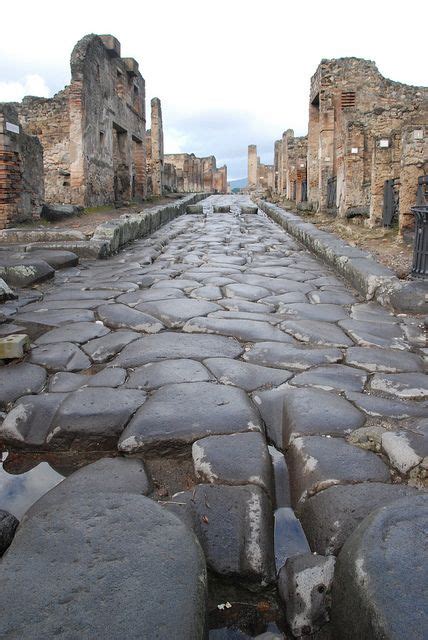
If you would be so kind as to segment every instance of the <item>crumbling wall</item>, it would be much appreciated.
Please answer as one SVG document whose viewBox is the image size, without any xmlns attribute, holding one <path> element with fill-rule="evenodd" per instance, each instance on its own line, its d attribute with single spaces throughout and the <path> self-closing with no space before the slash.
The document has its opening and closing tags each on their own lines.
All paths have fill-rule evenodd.
<svg viewBox="0 0 428 640">
<path fill-rule="evenodd" d="M 426 164 L 422 158 L 428 120 L 428 89 L 423 87 L 413 87 L 384 78 L 378 70 L 374 62 L 355 58 L 342 58 L 334 60 L 323 60 L 311 80 L 310 96 L 307 167 L 308 173 L 308 196 L 315 210 L 326 210 L 328 203 L 328 189 L 334 196 L 334 205 L 339 217 L 347 217 L 357 214 L 370 215 L 371 224 L 379 224 L 382 218 L 384 181 L 388 179 L 400 178 L 400 222 L 402 228 L 411 224 L 410 205 L 415 202 L 417 185 L 417 173 L 425 171 Z M 406 155 L 414 158 L 408 162 L 414 170 L 404 170 L 407 161 L 402 159 L 406 140 Z M 411 150 L 412 131 L 419 131 L 415 151 Z"/>
<path fill-rule="evenodd" d="M 165 154 L 164 158 L 165 164 L 169 164 L 175 168 L 176 182 L 176 191 L 185 193 L 200 192 L 210 193 L 214 191 L 221 193 L 227 193 L 227 166 L 216 169 L 216 160 L 214 156 L 210 156 L 202 158 L 198 158 L 193 154 L 182 153 L 178 154 Z"/>
<path fill-rule="evenodd" d="M 0 228 L 5 228 L 19 222 L 39 218 L 44 199 L 43 168 L 43 150 L 38 137 L 27 135 L 18 121 L 18 113 L 12 104 L 0 104 Z"/>
</svg>

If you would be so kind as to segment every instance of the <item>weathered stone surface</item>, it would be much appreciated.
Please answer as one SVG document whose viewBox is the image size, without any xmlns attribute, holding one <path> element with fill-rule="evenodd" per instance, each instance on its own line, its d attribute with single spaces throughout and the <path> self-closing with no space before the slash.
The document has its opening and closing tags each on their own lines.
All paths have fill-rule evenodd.
<svg viewBox="0 0 428 640">
<path fill-rule="evenodd" d="M 153 285 L 153 289 L 158 288 L 176 288 L 184 291 L 189 292 L 196 288 L 201 286 L 199 282 L 195 280 L 187 279 L 183 279 L 177 278 L 175 279 L 166 279 L 157 281 Z"/>
<path fill-rule="evenodd" d="M 9 260 L 0 260 L 0 278 L 4 280 L 9 286 L 16 287 L 24 287 L 39 283 L 54 277 L 55 270 L 42 260 L 33 260 L 29 259 L 23 260 Z"/>
<path fill-rule="evenodd" d="M 351 317 L 356 320 L 360 321 L 380 323 L 390 323 L 394 324 L 397 323 L 397 319 L 391 312 L 374 302 L 369 302 L 365 303 L 360 303 L 352 305 L 351 313 Z"/>
<path fill-rule="evenodd" d="M 128 388 L 147 389 L 155 389 L 168 384 L 177 383 L 202 382 L 213 379 L 207 368 L 197 361 L 183 358 L 175 360 L 164 360 L 157 362 L 149 363 L 137 368 L 131 372 L 129 379 L 124 386 Z"/>
<path fill-rule="evenodd" d="M 227 357 L 234 358 L 242 354 L 242 347 L 234 338 L 208 335 L 201 336 L 181 335 L 171 332 L 162 332 L 161 334 L 142 338 L 135 343 L 125 347 L 120 355 L 115 359 L 114 364 L 119 366 L 130 367 L 140 366 L 147 363 L 167 359 L 183 358 L 201 360 L 212 357 Z"/>
<path fill-rule="evenodd" d="M 309 370 L 294 376 L 290 384 L 298 386 L 311 386 L 325 390 L 332 390 L 361 392 L 364 388 L 367 377 L 367 374 L 359 369 L 339 364 L 332 364 L 328 365 L 315 367 Z"/>
<path fill-rule="evenodd" d="M 399 352 L 396 350 L 371 347 L 353 347 L 348 349 L 345 355 L 345 360 L 347 364 L 359 367 L 371 372 L 385 372 L 390 373 L 424 371 L 423 362 L 421 358 L 415 354 L 404 352 Z"/>
<path fill-rule="evenodd" d="M 38 249 L 34 245 L 27 248 L 26 250 L 30 255 L 32 259 L 39 259 L 44 261 L 54 269 L 60 269 L 73 267 L 77 265 L 79 261 L 78 255 L 70 251 L 63 251 L 51 249 Z"/>
<path fill-rule="evenodd" d="M 339 325 L 354 339 L 356 343 L 362 346 L 369 346 L 388 347 L 396 349 L 404 349 L 405 345 L 403 339 L 403 332 L 399 324 L 361 321 L 351 319 L 339 321 Z"/>
<path fill-rule="evenodd" d="M 49 392 L 69 392 L 74 391 L 83 386 L 98 387 L 118 387 L 124 383 L 127 375 L 126 370 L 120 368 L 106 368 L 93 375 L 78 374 L 74 373 L 59 372 L 53 375 L 49 383 Z"/>
<path fill-rule="evenodd" d="M 221 334 L 233 337 L 245 342 L 264 341 L 292 342 L 291 337 L 269 323 L 249 320 L 244 321 L 238 320 L 207 317 L 190 319 L 183 327 L 183 331 L 189 333 L 210 333 Z"/>
<path fill-rule="evenodd" d="M 330 435 L 343 436 L 362 426 L 365 420 L 365 416 L 350 403 L 340 396 L 326 391 L 315 389 L 291 389 L 286 392 L 283 413 L 283 448 L 287 447 L 291 440 L 299 436 L 322 435 Z"/>
<path fill-rule="evenodd" d="M 428 398 L 428 376 L 421 375 L 420 373 L 405 373 L 389 374 L 377 373 L 371 378 L 370 385 L 371 390 L 393 397 L 407 399 L 424 399 Z"/>
<path fill-rule="evenodd" d="M 388 468 L 376 454 L 363 450 L 348 443 L 340 438 L 331 438 L 319 436 L 311 436 L 309 437 L 300 437 L 293 440 L 287 453 L 287 461 L 290 473 L 292 503 L 294 507 L 300 502 L 332 485 L 341 484 L 352 484 L 365 481 L 382 482 L 389 482 L 390 476 Z"/>
<path fill-rule="evenodd" d="M 379 507 L 387 504 L 405 496 L 413 496 L 419 493 L 417 489 L 397 484 L 387 484 L 376 482 L 364 482 L 354 485 L 343 485 L 331 486 L 309 498 L 298 506 L 297 513 L 304 529 L 312 550 L 320 554 L 337 555 L 345 542 L 363 520 L 373 511 Z"/>
<path fill-rule="evenodd" d="M 89 359 L 78 346 L 70 342 L 62 342 L 51 344 L 38 346 L 32 350 L 30 357 L 30 362 L 36 364 L 42 365 L 51 371 L 77 371 L 85 369 L 91 366 L 91 362 Z"/>
<path fill-rule="evenodd" d="M 289 333 L 298 340 L 304 342 L 309 342 L 316 345 L 323 345 L 337 347 L 347 347 L 353 344 L 349 337 L 338 327 L 334 324 L 323 322 L 319 322 L 311 320 L 306 320 L 294 321 L 291 320 L 281 323 L 280 328 Z"/>
<path fill-rule="evenodd" d="M 10 545 L 12 541 L 17 527 L 19 522 L 15 516 L 4 510 L 0 508 L 0 558 Z"/>
<path fill-rule="evenodd" d="M 415 416 L 423 416 L 428 414 L 428 403 L 423 401 L 416 402 L 395 400 L 388 398 L 377 397 L 372 395 L 351 392 L 347 392 L 346 397 L 354 403 L 359 408 L 367 414 L 376 417 L 381 417 L 386 416 L 399 419 Z"/>
<path fill-rule="evenodd" d="M 425 589 L 427 578 L 424 562 L 426 555 L 426 543 L 421 533 L 428 525 L 428 494 L 401 499 L 381 507 L 369 515 L 354 532 L 344 545 L 338 558 L 332 592 L 333 623 L 336 635 L 344 640 L 356 640 L 360 638 L 398 640 L 405 638 L 423 640 L 427 634 Z"/>
<path fill-rule="evenodd" d="M 1 564 L 0 571 L 4 587 L 0 593 L 1 606 L 10 612 L 0 620 L 0 635 L 7 640 L 17 635 L 30 639 L 57 637 L 63 638 L 82 637 L 118 638 L 125 634 L 130 638 L 176 638 L 182 640 L 200 640 L 204 637 L 206 573 L 204 557 L 196 540 L 180 520 L 149 499 L 141 495 L 144 475 L 136 470 L 136 461 L 115 460 L 108 463 L 104 461 L 83 469 L 61 483 L 35 504 L 27 514 Z M 139 602 L 138 608 L 133 605 L 134 598 Z M 11 575 L 15 576 L 13 582 L 7 579 Z M 15 607 L 7 606 L 13 600 Z"/>
<path fill-rule="evenodd" d="M 125 328 L 148 333 L 157 333 L 165 327 L 158 319 L 140 311 L 121 304 L 109 304 L 98 307 L 98 314 L 101 320 L 108 326 L 115 329 Z"/>
<path fill-rule="evenodd" d="M 175 495 L 171 505 L 175 513 L 185 512 L 180 516 L 191 522 L 204 551 L 208 567 L 218 574 L 243 580 L 265 584 L 274 581 L 273 520 L 271 503 L 267 495 L 261 488 L 254 485 L 240 486 L 210 485 L 200 484 L 191 492 L 183 492 Z"/>
<path fill-rule="evenodd" d="M 286 605 L 286 618 L 294 637 L 306 636 L 315 632 L 330 619 L 330 592 L 333 580 L 335 564 L 335 557 L 325 557 L 308 553 L 289 558 L 280 573 L 278 587 L 280 595 Z"/>
<path fill-rule="evenodd" d="M 270 456 L 262 433 L 253 433 L 240 433 L 229 435 L 210 436 L 194 442 L 192 446 L 192 455 L 196 478 L 203 483 L 228 484 L 234 485 L 251 484 L 258 485 L 272 497 L 272 468 Z"/>
<path fill-rule="evenodd" d="M 253 345 L 242 357 L 247 361 L 270 367 L 286 368 L 298 370 L 303 370 L 318 365 L 337 362 L 342 359 L 342 354 L 339 349 L 331 348 L 313 348 L 298 344 L 280 344 L 269 342 L 263 342 Z"/>
<path fill-rule="evenodd" d="M 356 297 L 347 292 L 339 291 L 328 291 L 316 290 L 309 292 L 308 297 L 309 301 L 314 304 L 323 304 L 344 305 L 348 305 L 353 303 L 356 301 Z"/>
<path fill-rule="evenodd" d="M 126 428 L 119 441 L 119 450 L 126 452 L 155 452 L 162 454 L 182 448 L 205 436 L 248 431 L 257 431 L 261 429 L 261 423 L 256 411 L 243 390 L 205 382 L 200 383 L 172 384 L 158 390 L 148 399 L 144 407 L 139 410 Z"/>
<path fill-rule="evenodd" d="M 401 431 L 389 431 L 382 434 L 381 439 L 381 444 L 382 450 L 388 458 L 391 465 L 401 473 L 406 474 L 423 462 L 424 460 L 428 461 L 428 418 L 424 418 L 413 421 L 410 429 L 405 429 Z"/>
<path fill-rule="evenodd" d="M 74 205 L 64 204 L 44 204 L 41 213 L 41 217 L 47 220 L 52 221 L 56 221 L 66 219 L 70 217 L 75 216 L 83 212 L 83 207 Z"/>
<path fill-rule="evenodd" d="M 110 333 L 110 330 L 104 326 L 102 322 L 75 322 L 52 330 L 42 335 L 35 341 L 37 345 L 41 345 L 58 343 L 71 342 L 81 344 Z"/>
<path fill-rule="evenodd" d="M 203 361 L 205 365 L 222 384 L 227 384 L 237 386 L 247 391 L 251 391 L 255 389 L 267 386 L 277 386 L 285 382 L 291 377 L 291 373 L 284 370 L 278 370 L 253 364 L 245 363 L 239 360 L 235 360 L 226 358 L 211 358 Z"/>
<path fill-rule="evenodd" d="M 127 345 L 141 337 L 140 334 L 132 331 L 123 330 L 112 332 L 103 337 L 89 341 L 82 348 L 85 353 L 90 356 L 91 360 L 96 363 L 101 363 L 106 361 L 118 353 Z"/>
<path fill-rule="evenodd" d="M 0 302 L 4 302 L 7 300 L 12 300 L 17 298 L 17 294 L 15 294 L 11 288 L 8 285 L 3 278 L 0 277 Z"/>
<path fill-rule="evenodd" d="M 347 311 L 341 306 L 334 304 L 326 304 L 322 303 L 318 304 L 302 303 L 292 303 L 281 306 L 281 312 L 288 315 L 297 316 L 298 318 L 318 321 L 335 322 L 347 318 L 349 315 Z"/>
<path fill-rule="evenodd" d="M 139 310 L 158 319 L 168 327 L 173 328 L 181 327 L 188 320 L 197 316 L 203 316 L 211 312 L 221 309 L 220 305 L 206 301 L 184 298 L 172 301 L 168 300 L 162 301 L 146 302 L 137 306 Z"/>
<path fill-rule="evenodd" d="M 31 393 L 37 393 L 42 390 L 46 380 L 47 375 L 43 368 L 32 364 L 24 363 L 19 363 L 0 367 L 0 408 L 4 409 L 11 403 L 21 396 Z"/>
<path fill-rule="evenodd" d="M 6 443 L 18 448 L 25 448 L 46 449 L 46 440 L 49 433 L 50 427 L 55 415 L 64 399 L 66 398 L 66 394 L 60 393 L 45 393 L 38 395 L 27 395 L 20 398 L 18 404 L 8 413 L 0 427 L 0 431 L 1 439 Z"/>
<path fill-rule="evenodd" d="M 226 297 L 231 298 L 242 298 L 242 299 L 255 302 L 265 297 L 270 295 L 271 292 L 267 289 L 263 287 L 247 284 L 232 284 L 225 286 L 224 290 Z"/>
<path fill-rule="evenodd" d="M 283 449 L 283 435 L 282 431 L 284 407 L 284 403 L 286 391 L 289 387 L 287 383 L 275 389 L 256 391 L 252 396 L 254 402 L 257 407 L 265 425 L 268 438 L 279 449 Z"/>
<path fill-rule="evenodd" d="M 29 349 L 30 347 L 30 341 L 28 335 L 15 333 L 4 337 L 0 337 L 0 358 L 5 360 L 22 358 Z"/>
<path fill-rule="evenodd" d="M 290 557 L 311 552 L 307 539 L 299 521 L 296 517 L 293 510 L 289 507 L 277 508 L 274 514 L 274 538 L 275 560 L 275 565 L 277 573 L 281 569 Z"/>
<path fill-rule="evenodd" d="M 111 450 L 115 448 L 119 437 L 134 412 L 144 403 L 146 395 L 143 391 L 128 389 L 90 388 L 82 388 L 68 395 L 57 411 L 50 425 L 50 429 L 46 439 L 49 448 L 59 450 L 77 449 L 82 450 Z"/>
<path fill-rule="evenodd" d="M 132 307 L 142 303 L 162 300 L 171 299 L 185 298 L 185 293 L 178 289 L 170 288 L 171 289 L 165 288 L 161 289 L 145 289 L 123 294 L 115 299 L 119 303 L 127 304 Z"/>
<path fill-rule="evenodd" d="M 253 313 L 254 312 L 265 313 L 269 313 L 274 311 L 275 309 L 274 305 L 265 303 L 263 300 L 263 303 L 257 302 L 253 302 L 245 300 L 238 298 L 223 298 L 217 301 L 221 306 L 228 310 L 233 311 L 240 311 Z"/>
</svg>

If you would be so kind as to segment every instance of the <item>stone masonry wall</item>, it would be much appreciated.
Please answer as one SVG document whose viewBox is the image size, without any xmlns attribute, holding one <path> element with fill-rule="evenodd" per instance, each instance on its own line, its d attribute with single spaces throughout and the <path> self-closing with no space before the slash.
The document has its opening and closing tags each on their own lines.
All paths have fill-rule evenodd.
<svg viewBox="0 0 428 640">
<path fill-rule="evenodd" d="M 44 199 L 43 170 L 43 150 L 38 137 L 27 135 L 19 124 L 18 113 L 12 105 L 0 104 L 0 230 L 18 222 L 39 218 Z"/>
<path fill-rule="evenodd" d="M 216 160 L 214 156 L 210 156 L 202 158 L 198 158 L 193 154 L 181 153 L 179 154 L 165 154 L 164 158 L 165 163 L 174 167 L 176 176 L 176 191 L 183 193 L 201 192 L 208 193 L 216 192 L 221 193 L 227 193 L 227 166 L 217 169 L 216 164 Z"/>
</svg>

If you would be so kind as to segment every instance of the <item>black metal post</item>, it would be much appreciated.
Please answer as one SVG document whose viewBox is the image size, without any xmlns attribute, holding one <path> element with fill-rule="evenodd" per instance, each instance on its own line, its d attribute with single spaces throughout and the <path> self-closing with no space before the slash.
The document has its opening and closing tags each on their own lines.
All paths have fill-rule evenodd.
<svg viewBox="0 0 428 640">
<path fill-rule="evenodd" d="M 419 277 L 426 277 L 428 274 L 428 206 L 420 206 L 416 207 L 412 207 L 411 209 L 415 217 L 415 226 L 414 249 L 413 256 L 412 275 Z"/>
</svg>

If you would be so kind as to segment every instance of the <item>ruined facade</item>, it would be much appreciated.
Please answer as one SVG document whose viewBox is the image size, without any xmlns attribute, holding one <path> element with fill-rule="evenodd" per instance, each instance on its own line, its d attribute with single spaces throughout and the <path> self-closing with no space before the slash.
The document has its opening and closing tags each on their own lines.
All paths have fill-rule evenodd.
<svg viewBox="0 0 428 640">
<path fill-rule="evenodd" d="M 355 58 L 343 58 L 335 60 L 323 60 L 311 80 L 308 139 L 308 198 L 315 210 L 331 210 L 341 217 L 348 217 L 358 214 L 369 216 L 372 225 L 381 224 L 388 180 L 395 184 L 401 229 L 411 226 L 413 219 L 410 208 L 415 204 L 418 178 L 428 174 L 428 88 L 413 87 L 386 79 L 379 72 L 374 62 Z"/>
<path fill-rule="evenodd" d="M 111 35 L 91 35 L 84 36 L 74 47 L 71 57 L 71 84 L 50 99 L 27 97 L 21 103 L 16 105 L 20 122 L 27 133 L 38 136 L 43 146 L 44 156 L 45 198 L 48 203 L 69 203 L 91 206 L 143 198 L 146 194 L 145 105 L 145 83 L 134 58 L 121 58 L 119 41 Z"/>
<path fill-rule="evenodd" d="M 307 136 L 295 137 L 293 129 L 289 129 L 283 133 L 281 140 L 275 141 L 274 152 L 274 172 L 275 176 L 274 191 L 288 200 L 298 204 L 307 200 L 307 172 L 306 168 L 307 158 Z"/>
<path fill-rule="evenodd" d="M 169 177 L 175 174 L 176 184 L 172 190 L 184 193 L 200 192 L 211 193 L 227 193 L 227 168 L 225 165 L 217 169 L 215 156 L 210 156 L 198 159 L 194 154 L 181 153 L 177 154 L 165 154 L 164 159 Z"/>
<path fill-rule="evenodd" d="M 10 104 L 0 104 L 0 229 L 7 227 L 11 222 L 20 222 L 39 218 L 44 200 L 43 165 L 43 149 L 38 137 L 27 135 L 23 130 L 19 122 L 17 110 Z"/>
<path fill-rule="evenodd" d="M 275 169 L 274 165 L 267 165 L 260 162 L 260 158 L 257 154 L 257 145 L 248 145 L 248 190 L 268 190 L 273 191 L 275 186 Z"/>
</svg>

